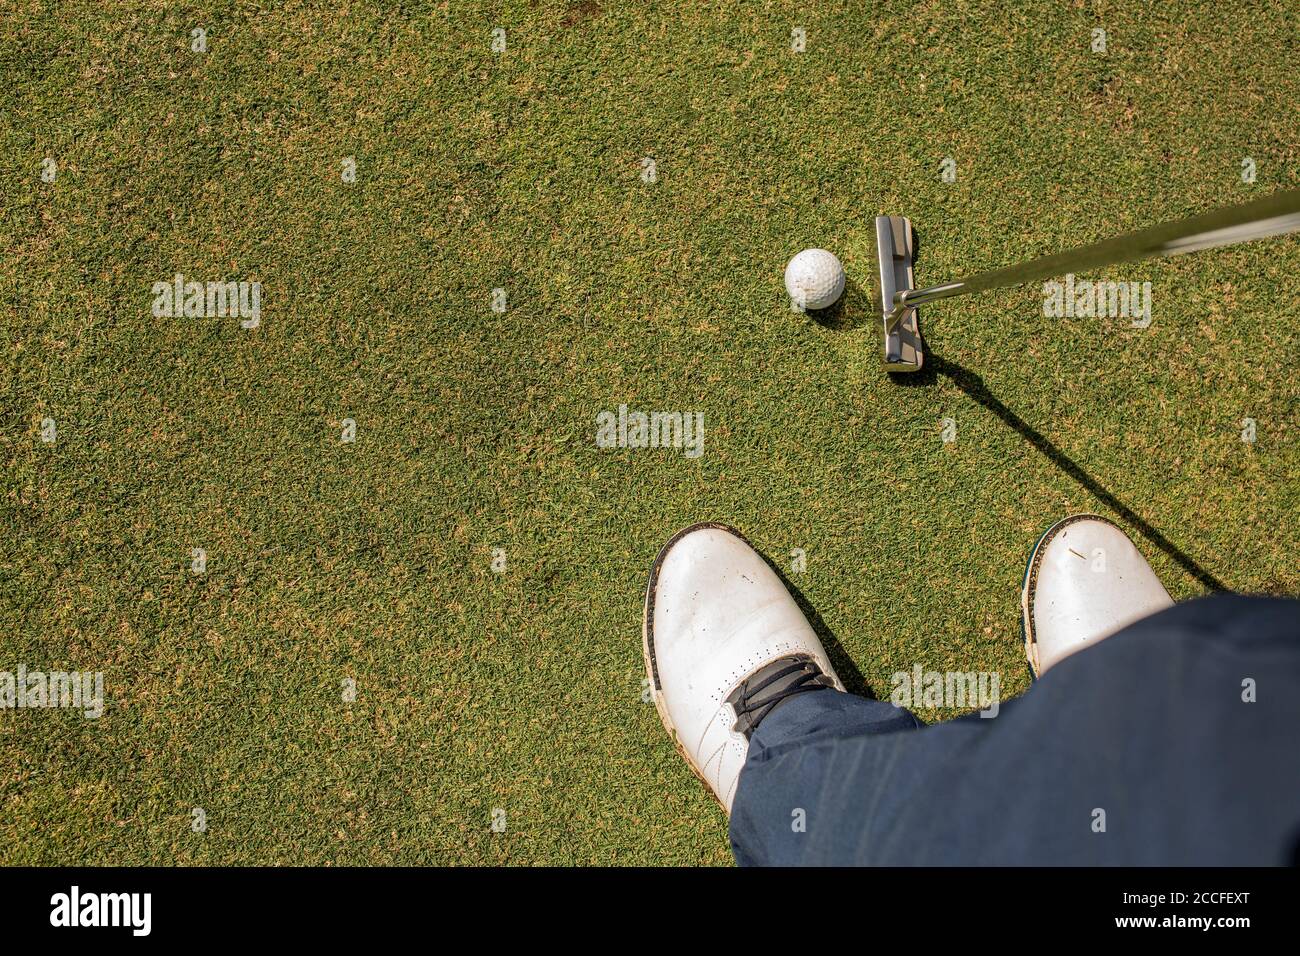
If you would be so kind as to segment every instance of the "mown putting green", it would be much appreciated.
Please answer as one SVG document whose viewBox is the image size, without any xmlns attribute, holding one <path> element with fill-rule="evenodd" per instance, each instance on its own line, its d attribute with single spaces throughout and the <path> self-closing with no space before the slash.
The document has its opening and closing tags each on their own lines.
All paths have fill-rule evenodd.
<svg viewBox="0 0 1300 956">
<path fill-rule="evenodd" d="M 1151 319 L 1046 316 L 1040 287 L 953 300 L 923 316 L 928 370 L 901 384 L 880 373 L 877 334 L 852 283 L 838 321 L 823 326 L 789 310 L 781 270 L 798 249 L 823 246 L 861 278 L 876 214 L 908 215 L 919 228 L 918 280 L 943 279 L 1300 185 L 1294 16 L 1149 2 L 1063 10 L 1054 3 L 688 4 L 653 11 L 610 4 L 402 4 L 402 14 L 297 2 L 258 14 L 225 2 L 188 14 L 121 3 L 20 4 L 0 25 L 0 183 L 3 503 L 0 518 L 0 670 L 103 672 L 105 714 L 41 708 L 0 713 L 0 861 L 7 863 L 727 863 L 724 816 L 674 751 L 642 691 L 640 619 L 643 582 L 656 551 L 678 527 L 707 518 L 738 526 L 800 589 L 847 682 L 887 693 L 892 673 L 921 668 L 1000 673 L 1004 695 L 1027 687 L 1017 599 L 1025 558 L 1039 532 L 1069 512 L 1095 510 L 1127 528 L 1176 598 L 1222 586 L 1245 591 L 1300 591 L 1297 238 L 1112 269 L 1091 279 L 1150 283 Z M 241 314 L 154 313 L 155 285 L 259 282 L 257 327 Z M 703 422 L 702 451 L 596 439 L 623 408 Z"/>
</svg>

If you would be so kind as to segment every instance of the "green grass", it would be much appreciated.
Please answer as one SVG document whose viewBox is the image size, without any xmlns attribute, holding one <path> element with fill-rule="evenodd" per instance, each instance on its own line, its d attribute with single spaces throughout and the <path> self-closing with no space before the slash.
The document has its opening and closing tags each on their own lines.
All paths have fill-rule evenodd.
<svg viewBox="0 0 1300 956">
<path fill-rule="evenodd" d="M 866 277 L 872 216 L 908 214 L 921 232 L 920 282 L 932 282 L 1300 184 L 1299 16 L 1268 4 L 1237 13 L 1213 3 L 921 3 L 407 4 L 389 16 L 358 5 L 292 3 L 257 16 L 243 3 L 14 3 L 0 23 L 0 319 L 5 357 L 0 370 L 0 668 L 104 670 L 109 711 L 98 722 L 56 710 L 0 713 L 0 863 L 727 863 L 726 819 L 676 754 L 641 692 L 640 613 L 645 576 L 658 547 L 679 527 L 704 518 L 735 524 L 780 566 L 802 547 L 809 563 L 794 581 L 868 684 L 887 694 L 891 672 L 912 667 L 1002 671 L 1004 693 L 1026 688 L 1017 601 L 1025 557 L 1038 532 L 1067 513 L 1095 509 L 1127 527 L 1176 598 L 1205 592 L 1194 568 L 1236 590 L 1300 591 L 1300 457 L 1297 453 L 1300 238 L 1116 268 L 1104 278 L 1153 282 L 1153 325 L 1138 331 L 1119 319 L 1045 319 L 1037 286 L 949 301 L 922 317 L 939 372 L 905 388 L 879 373 L 873 326 L 825 327 L 788 311 L 780 276 L 788 256 L 810 244 L 838 251 L 852 276 Z M 264 283 L 262 327 L 246 332 L 236 319 L 154 319 L 150 287 L 175 274 Z M 705 454 L 596 449 L 595 415 L 620 406 L 704 412 Z M 1092 27 L 1108 29 L 1108 54 L 1089 52 Z M 189 51 L 192 27 L 208 28 L 208 53 Z M 790 52 L 791 27 L 807 28 L 807 52 Z M 208 572 L 190 573 L 191 548 L 207 550 Z M 490 52 L 492 27 L 507 28 L 507 52 Z M 358 181 L 340 182 L 344 156 L 357 157 Z M 1257 161 L 1258 182 L 1240 182 L 1242 157 Z M 508 290 L 506 314 L 489 309 L 492 288 Z M 958 161 L 957 183 L 939 179 L 945 155 Z M 339 442 L 342 418 L 357 421 L 356 443 Z M 192 808 L 207 810 L 208 832 L 191 831 Z M 657 183 L 638 176 L 645 156 L 657 160 Z M 506 549 L 507 572 L 491 572 L 492 548 Z M 39 179 L 44 157 L 58 160 L 55 183 Z M 1258 421 L 1255 443 L 1239 440 L 1244 417 Z M 40 440 L 42 418 L 57 421 L 56 443 Z M 956 420 L 957 441 L 941 442 L 942 419 Z"/>
</svg>

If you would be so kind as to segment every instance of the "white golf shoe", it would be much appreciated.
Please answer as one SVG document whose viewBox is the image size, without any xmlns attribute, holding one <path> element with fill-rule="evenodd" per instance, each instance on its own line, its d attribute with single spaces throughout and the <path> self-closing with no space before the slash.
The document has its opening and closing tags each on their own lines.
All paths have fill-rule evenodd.
<svg viewBox="0 0 1300 956">
<path fill-rule="evenodd" d="M 679 751 L 729 814 L 753 730 L 774 708 L 796 694 L 827 689 L 844 690 L 818 638 L 777 574 L 737 531 L 717 523 L 701 523 L 678 532 L 659 553 L 652 569 L 645 598 L 643 645 L 655 706 Z"/>
<path fill-rule="evenodd" d="M 1098 515 L 1082 514 L 1069 517 L 1048 528 L 1037 544 L 1029 560 L 1022 593 L 1022 605 L 1026 653 L 1033 673 L 1038 676 L 1067 656 L 1113 634 L 1132 623 L 1174 604 L 1142 554 L 1120 528 Z"/>
</svg>

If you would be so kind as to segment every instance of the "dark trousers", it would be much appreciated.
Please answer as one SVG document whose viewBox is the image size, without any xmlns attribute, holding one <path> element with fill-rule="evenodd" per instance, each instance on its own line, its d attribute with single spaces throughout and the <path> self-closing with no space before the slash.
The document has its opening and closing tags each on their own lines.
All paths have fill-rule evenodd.
<svg viewBox="0 0 1300 956">
<path fill-rule="evenodd" d="M 741 865 L 1292 865 L 1300 861 L 1300 600 L 1219 595 L 1174 606 L 1056 664 L 1020 698 L 1003 703 L 993 719 L 970 715 L 928 727 L 894 704 L 826 690 L 796 695 L 777 707 L 755 732 L 733 805 L 729 838 Z"/>
</svg>

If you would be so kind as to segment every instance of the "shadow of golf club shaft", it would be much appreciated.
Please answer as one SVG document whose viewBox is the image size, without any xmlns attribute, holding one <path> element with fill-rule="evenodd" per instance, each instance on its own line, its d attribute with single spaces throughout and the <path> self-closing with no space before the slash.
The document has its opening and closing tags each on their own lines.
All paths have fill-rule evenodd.
<svg viewBox="0 0 1300 956">
<path fill-rule="evenodd" d="M 924 376 L 926 372 L 945 376 L 970 397 L 991 411 L 1026 439 L 1039 451 L 1136 529 L 1206 587 L 1216 591 L 1225 591 L 1229 588 L 1108 491 L 1096 480 L 1052 443 L 1003 404 L 988 390 L 980 376 L 957 364 L 930 353 L 919 375 Z"/>
</svg>

